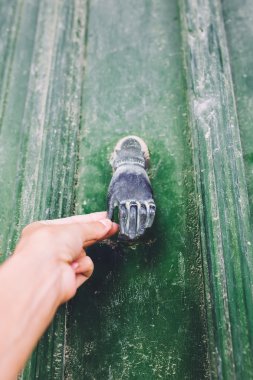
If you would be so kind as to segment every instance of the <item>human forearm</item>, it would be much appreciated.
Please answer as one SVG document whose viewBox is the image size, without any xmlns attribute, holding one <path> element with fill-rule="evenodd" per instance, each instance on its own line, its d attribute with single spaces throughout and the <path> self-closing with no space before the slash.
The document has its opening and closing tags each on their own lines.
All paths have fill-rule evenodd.
<svg viewBox="0 0 253 380">
<path fill-rule="evenodd" d="M 0 377 L 5 373 L 4 380 L 13 379 L 22 368 L 25 361 L 36 344 L 38 340 L 52 319 L 60 303 L 61 267 L 55 265 L 54 261 L 37 261 L 34 257 L 20 253 L 10 258 L 2 267 L 0 271 L 0 283 L 5 285 L 0 290 L 1 309 L 0 342 Z M 18 274 L 18 282 L 13 277 L 13 273 Z"/>
</svg>

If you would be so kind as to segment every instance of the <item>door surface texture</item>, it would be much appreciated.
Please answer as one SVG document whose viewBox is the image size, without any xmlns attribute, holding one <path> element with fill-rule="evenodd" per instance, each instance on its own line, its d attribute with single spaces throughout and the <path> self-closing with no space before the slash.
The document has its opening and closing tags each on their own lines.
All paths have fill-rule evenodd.
<svg viewBox="0 0 253 380">
<path fill-rule="evenodd" d="M 126 135 L 136 135 L 144 139 L 150 149 L 151 161 L 149 171 L 157 207 L 155 223 L 142 240 L 132 244 L 122 243 L 115 238 L 90 247 L 88 252 L 95 264 L 94 274 L 69 303 L 62 306 L 33 353 L 20 377 L 24 380 L 84 380 L 231 379 L 248 380 L 253 379 L 253 130 L 253 2 L 249 0 L 35 0 L 0 0 L 0 245 L 2 262 L 12 253 L 23 227 L 34 220 L 54 218 L 105 210 L 107 190 L 112 174 L 109 158 L 117 141 Z"/>
</svg>

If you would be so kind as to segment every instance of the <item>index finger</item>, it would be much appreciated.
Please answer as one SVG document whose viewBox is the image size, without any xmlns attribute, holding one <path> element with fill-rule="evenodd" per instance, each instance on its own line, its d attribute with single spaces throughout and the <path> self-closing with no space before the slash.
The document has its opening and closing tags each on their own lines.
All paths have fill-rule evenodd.
<svg viewBox="0 0 253 380">
<path fill-rule="evenodd" d="M 64 225 L 52 225 L 46 228 L 52 228 L 54 232 L 53 237 L 64 243 L 68 247 L 68 251 L 71 256 L 71 260 L 75 260 L 76 256 L 80 254 L 81 249 L 116 233 L 118 229 L 118 225 L 108 219 L 104 219 L 99 221 L 94 221 L 87 223 L 73 223 Z"/>
<path fill-rule="evenodd" d="M 39 221 L 40 223 L 49 225 L 54 224 L 64 224 L 79 223 L 83 223 L 99 221 L 100 220 L 105 219 L 107 214 L 106 211 L 101 211 L 103 212 L 97 212 L 84 215 L 76 215 L 68 217 L 56 219 L 49 220 L 45 220 Z"/>
<path fill-rule="evenodd" d="M 108 219 L 104 219 L 104 220 L 97 221 L 83 224 L 82 226 L 80 223 L 80 231 L 82 236 L 83 242 L 83 246 L 85 247 L 90 244 L 91 240 L 95 242 L 103 239 L 116 233 L 118 228 L 117 224 Z"/>
</svg>

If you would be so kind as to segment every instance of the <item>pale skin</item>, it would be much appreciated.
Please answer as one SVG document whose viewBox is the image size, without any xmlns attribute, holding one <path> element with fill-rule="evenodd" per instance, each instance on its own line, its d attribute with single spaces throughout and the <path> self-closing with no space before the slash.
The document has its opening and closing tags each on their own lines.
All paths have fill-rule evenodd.
<svg viewBox="0 0 253 380">
<path fill-rule="evenodd" d="M 78 289 L 93 273 L 94 266 L 91 258 L 86 255 L 85 248 L 116 233 L 119 226 L 106 218 L 106 212 L 99 212 L 94 214 L 76 216 L 48 221 L 42 221 L 33 223 L 24 228 L 19 242 L 14 253 L 0 268 L 0 303 L 1 307 L 0 318 L 0 379 L 9 380 L 16 379 L 39 339 L 52 320 L 59 306 L 73 297 Z"/>
</svg>

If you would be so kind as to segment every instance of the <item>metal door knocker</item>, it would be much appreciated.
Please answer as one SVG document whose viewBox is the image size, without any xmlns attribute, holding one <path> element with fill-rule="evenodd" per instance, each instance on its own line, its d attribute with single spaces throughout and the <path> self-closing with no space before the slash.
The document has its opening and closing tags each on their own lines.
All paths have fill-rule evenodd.
<svg viewBox="0 0 253 380">
<path fill-rule="evenodd" d="M 141 138 L 134 136 L 127 136 L 119 141 L 116 146 L 112 155 L 110 162 L 113 169 L 113 176 L 110 183 L 108 191 L 108 217 L 113 220 L 114 209 L 118 206 L 119 212 L 120 238 L 124 240 L 134 240 L 143 235 L 146 229 L 152 226 L 154 220 L 156 208 L 153 197 L 153 193 L 147 171 L 149 160 L 149 152 L 147 146 Z"/>
</svg>

